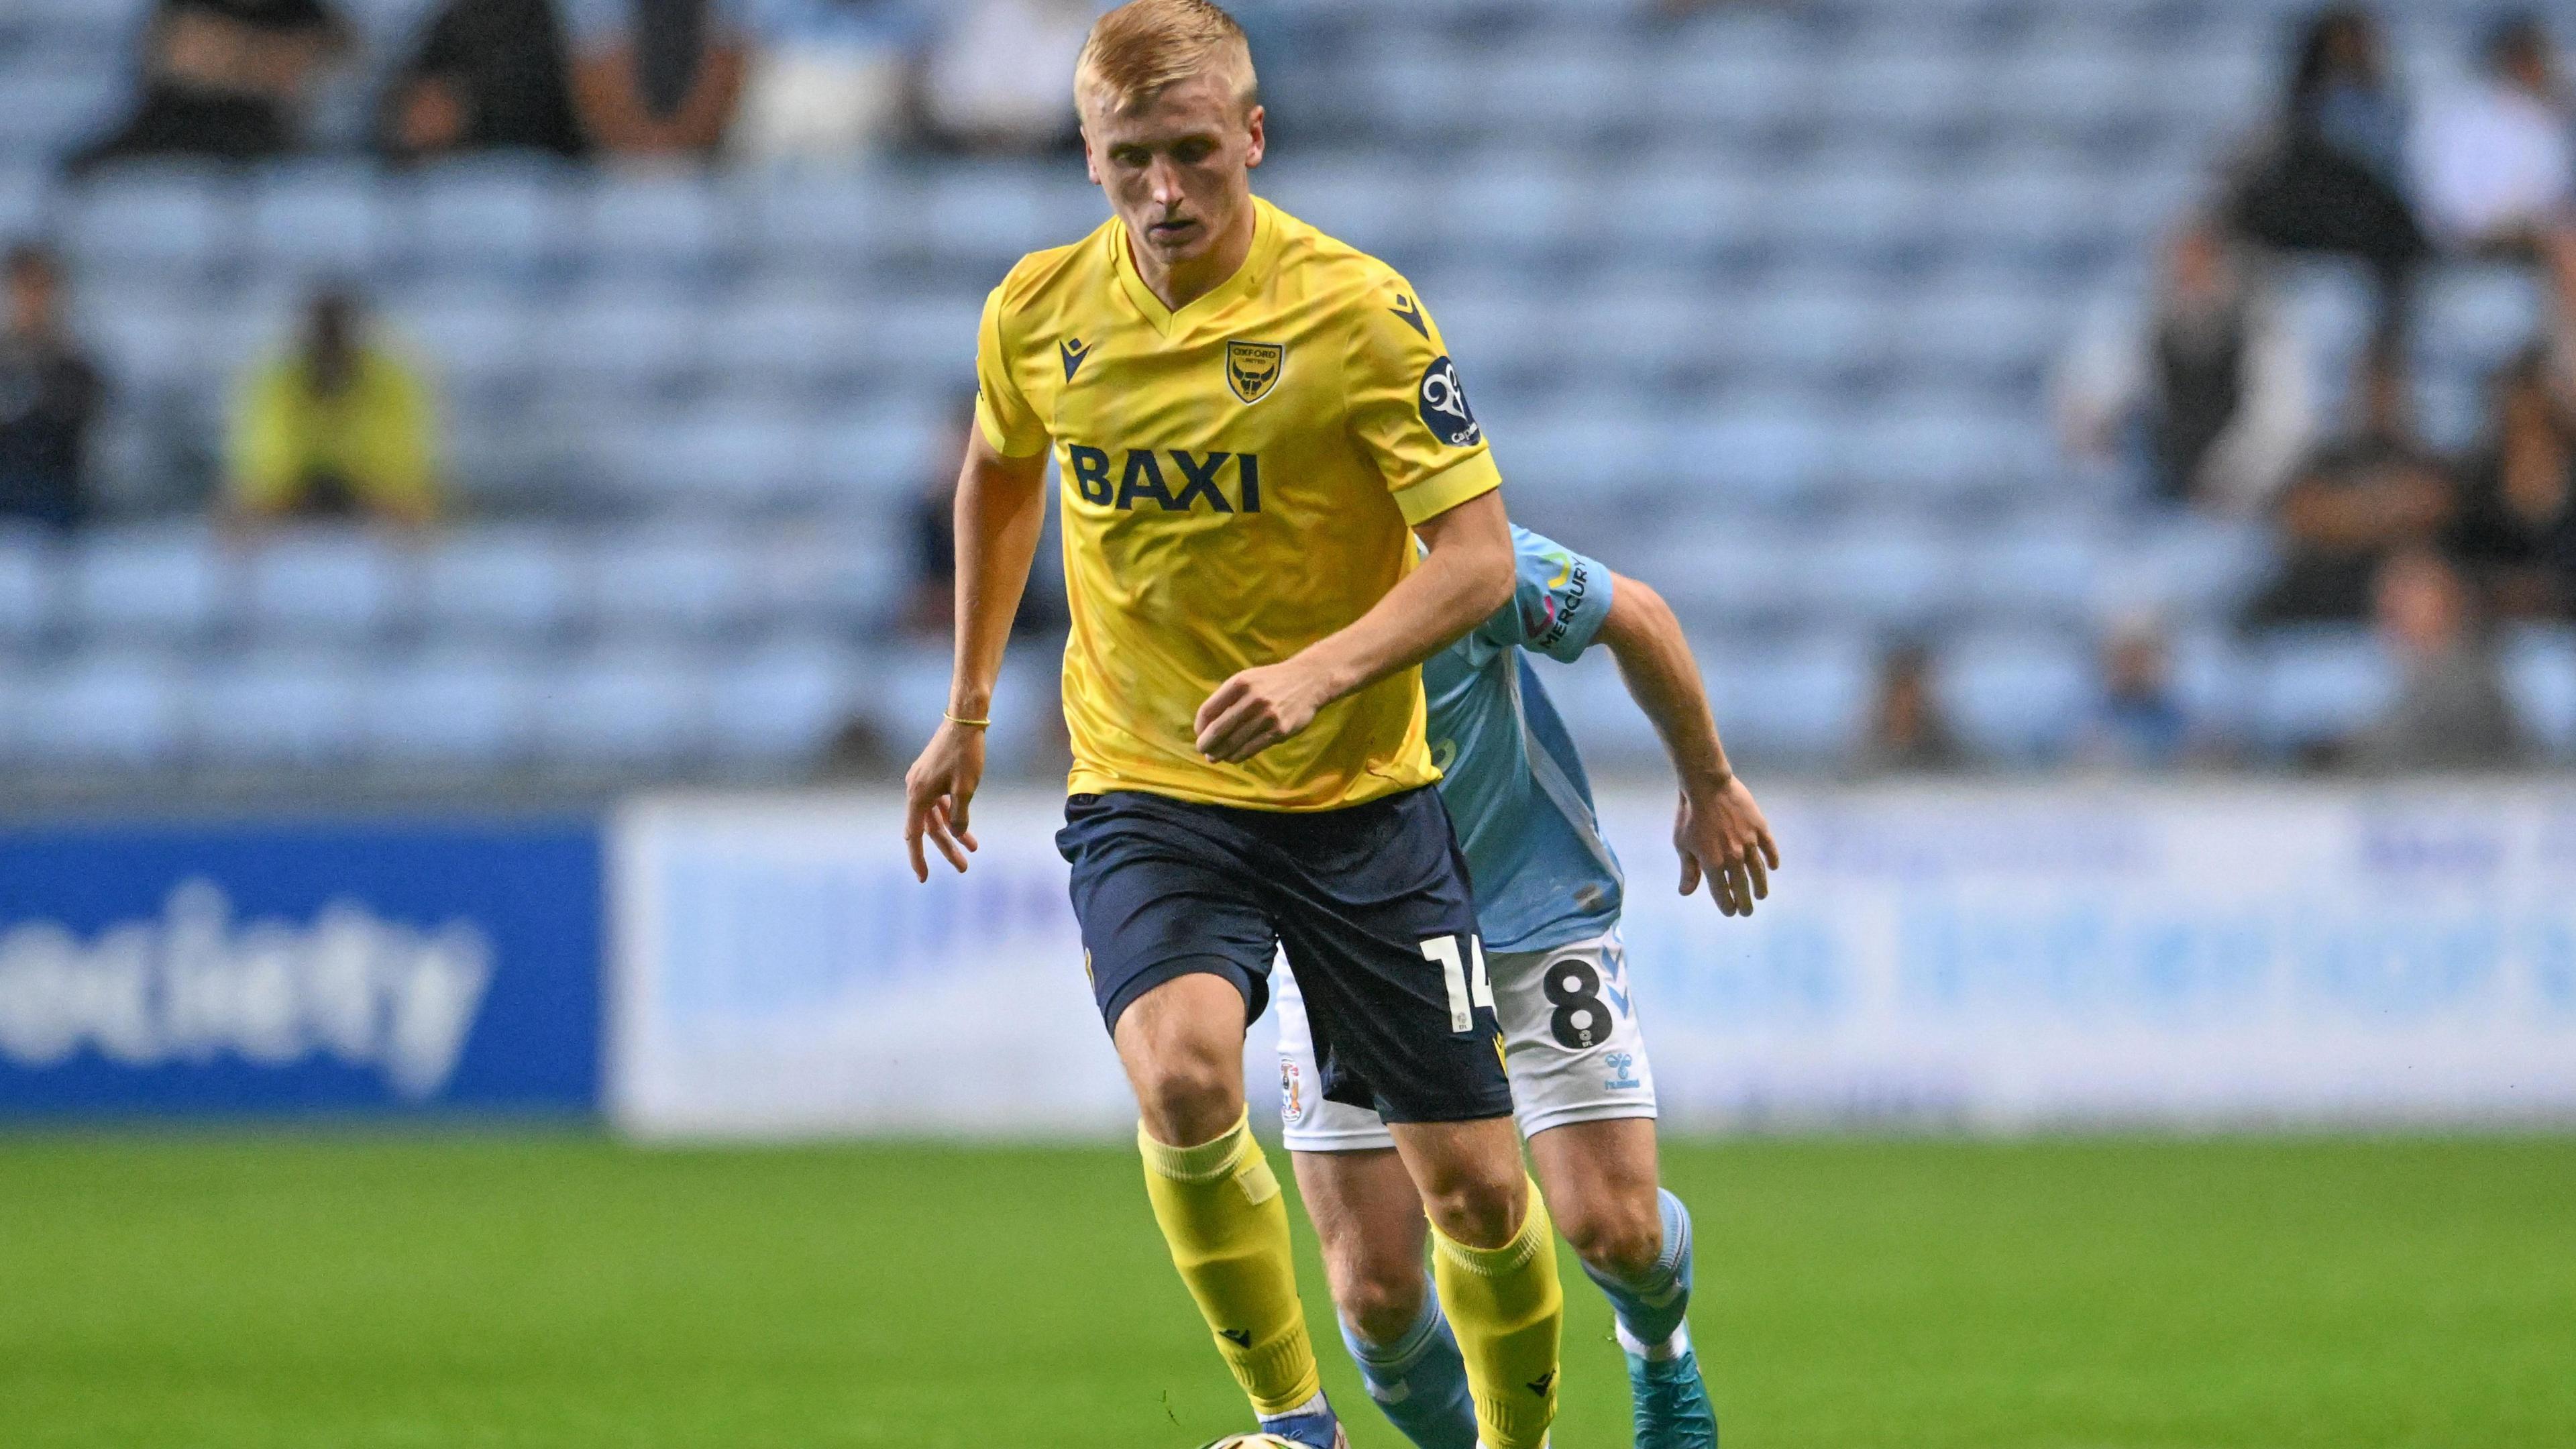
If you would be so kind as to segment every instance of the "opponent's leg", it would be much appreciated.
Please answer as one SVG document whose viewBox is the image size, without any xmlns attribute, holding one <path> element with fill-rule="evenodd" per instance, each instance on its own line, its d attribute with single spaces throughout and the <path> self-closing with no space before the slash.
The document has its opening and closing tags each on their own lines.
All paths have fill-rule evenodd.
<svg viewBox="0 0 2576 1449">
<path fill-rule="evenodd" d="M 1533 1161 L 1562 1228 L 1590 1276 L 1612 1303 L 1630 1372 L 1637 1449 L 1712 1449 L 1718 1440 L 1715 1418 L 1685 1324 L 1692 1283 L 1690 1216 L 1678 1197 L 1658 1187 L 1653 1122 L 1629 1118 L 1573 1123 L 1537 1132 L 1529 1141 Z"/>
<path fill-rule="evenodd" d="M 1473 1121 L 1389 1124 L 1432 1222 L 1434 1280 L 1460 1344 L 1474 1396 L 1481 1439 L 1487 1449 L 1542 1449 L 1555 1414 L 1563 1302 L 1556 1269 L 1553 1228 L 1543 1197 L 1522 1171 L 1517 1132 L 1507 1117 Z"/>
<path fill-rule="evenodd" d="M 1328 1449 L 1337 1441 L 1296 1291 L 1286 1208 L 1277 1179 L 1248 1129 L 1242 1092 L 1243 994 L 1224 976 L 1193 972 L 1166 981 L 1137 998 L 1120 1017 L 1113 1035 L 1140 1107 L 1139 1141 L 1150 1200 L 1177 1267 L 1212 1331 L 1216 1344 L 1268 1431 Z"/>
<path fill-rule="evenodd" d="M 1478 1440 L 1474 1405 L 1459 1345 L 1425 1272 L 1427 1224 L 1415 1186 L 1394 1150 L 1374 1150 L 1292 1153 L 1303 1202 L 1319 1236 L 1343 1337 L 1375 1403 L 1417 1449 L 1474 1449 Z"/>
</svg>

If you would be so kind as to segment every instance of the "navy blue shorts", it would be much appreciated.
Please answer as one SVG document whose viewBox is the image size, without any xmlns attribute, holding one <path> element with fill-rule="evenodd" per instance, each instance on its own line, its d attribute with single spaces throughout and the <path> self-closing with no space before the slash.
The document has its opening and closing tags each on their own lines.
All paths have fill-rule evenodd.
<svg viewBox="0 0 2576 1449">
<path fill-rule="evenodd" d="M 1352 807 L 1322 812 L 1271 812 L 1188 802 L 1137 792 L 1072 795 L 1057 843 L 1072 868 L 1071 889 L 1096 1000 L 1111 1031 L 1127 1006 L 1148 990 L 1186 974 L 1206 972 L 1232 981 L 1244 998 L 1247 1025 L 1265 1009 L 1271 963 L 1282 946 L 1308 1006 L 1325 1098 L 1377 1111 L 1392 1123 L 1482 1120 L 1512 1113 L 1498 1021 L 1478 969 L 1483 962 L 1466 864 L 1436 787 L 1424 787 Z"/>
</svg>

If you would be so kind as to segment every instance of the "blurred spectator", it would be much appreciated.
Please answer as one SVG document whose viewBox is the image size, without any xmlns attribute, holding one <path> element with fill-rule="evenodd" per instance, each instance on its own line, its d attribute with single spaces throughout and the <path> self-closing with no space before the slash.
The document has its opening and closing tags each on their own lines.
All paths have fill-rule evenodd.
<svg viewBox="0 0 2576 1449">
<path fill-rule="evenodd" d="M 2151 316 L 2097 332 L 2069 357 L 2058 384 L 2060 421 L 2072 452 L 2107 462 L 2134 439 L 2143 446 L 2157 496 L 2223 514 L 2251 514 L 2268 505 L 2311 441 L 2314 426 L 2304 351 L 2265 293 L 2250 280 L 2248 264 L 2216 225 L 2196 220 L 2176 232 L 2167 245 Z"/>
<path fill-rule="evenodd" d="M 248 518 L 376 516 L 408 524 L 426 524 L 438 513 L 438 489 L 432 466 L 432 403 L 429 388 L 408 366 L 366 338 L 366 321 L 354 295 L 328 288 L 312 298 L 302 336 L 291 354 L 253 369 L 240 390 L 229 449 L 231 501 L 235 514 Z"/>
<path fill-rule="evenodd" d="M 2101 662 L 2102 692 L 2077 737 L 2075 754 L 2078 761 L 2095 767 L 2145 771 L 2168 770 L 2184 764 L 2200 742 L 2172 686 L 2169 651 L 2163 633 L 2151 620 L 2131 620 L 2114 629 L 2105 641 Z"/>
<path fill-rule="evenodd" d="M 961 397 L 943 437 L 951 441 L 941 452 L 913 505 L 910 523 L 914 573 L 905 611 L 905 628 L 926 640 L 949 641 L 953 629 L 955 572 L 955 503 L 966 447 L 976 424 L 973 393 Z M 1047 567 L 1042 547 L 1038 564 L 1032 571 L 1013 623 L 1013 637 L 1029 637 L 1062 619 L 1060 588 Z"/>
<path fill-rule="evenodd" d="M 587 137 L 601 152 L 622 157 L 701 157 L 714 152 L 733 123 L 750 56 L 744 0 L 566 0 L 574 43 L 573 94 Z"/>
<path fill-rule="evenodd" d="M 2407 112 L 2390 70 L 2384 34 L 2373 13 L 2351 5 L 2323 10 L 2306 22 L 2297 50 L 2282 118 L 2238 183 L 2231 210 L 2234 222 L 2247 236 L 2283 250 L 2352 256 L 2369 265 L 2379 286 L 2378 313 L 2369 365 L 2395 367 L 2402 353 L 2414 274 L 2428 246 L 2404 187 Z"/>
<path fill-rule="evenodd" d="M 926 123 L 937 138 L 961 148 L 981 152 L 1032 152 L 1070 143 L 1078 131 L 1067 84 L 1094 17 L 1093 7 L 1082 0 L 964 0 L 949 6 L 925 66 L 922 97 Z"/>
<path fill-rule="evenodd" d="M 885 148 L 897 140 L 905 122 L 912 56 L 927 32 L 927 20 L 913 0 L 754 0 L 753 22 L 758 44 L 733 138 L 739 152 L 758 161 L 853 159 Z"/>
<path fill-rule="evenodd" d="M 144 36 L 139 107 L 117 131 L 69 160 L 76 173 L 119 159 L 159 155 L 194 155 L 237 161 L 287 154 L 298 146 L 304 109 L 320 71 L 349 45 L 349 31 L 325 0 L 159 0 Z"/>
<path fill-rule="evenodd" d="M 1862 774 L 1951 772 L 1965 767 L 1967 758 L 1941 710 L 1930 681 L 1930 656 L 1923 645 L 1907 641 L 1889 648 L 1881 657 L 1864 739 L 1855 763 Z"/>
<path fill-rule="evenodd" d="M 2507 767 L 2523 761 L 2527 749 L 2494 659 L 2473 615 L 2469 593 L 2450 565 L 2428 550 L 2410 550 L 2391 557 L 2375 582 L 2379 637 L 2403 670 L 2399 692 L 2384 715 L 2352 741 L 2348 762 L 2356 768 L 2376 772 Z"/>
<path fill-rule="evenodd" d="M 2550 39 L 2538 18 L 2527 14 L 2508 18 L 2495 29 L 2484 50 L 2485 75 L 2476 89 L 2430 111 L 2413 142 L 2413 169 L 2426 223 L 2446 242 L 2461 249 L 2520 247 L 2560 220 L 2576 180 L 2576 146 L 2571 146 L 2571 116 L 2557 81 Z"/>
<path fill-rule="evenodd" d="M 2535 347 L 2508 366 L 2493 383 L 2493 430 L 2484 450 L 2463 469 L 2458 509 L 2445 538 L 2447 552 L 2464 568 L 2498 613 L 2520 617 L 2560 613 L 2576 602 L 2576 450 L 2571 450 L 2568 418 L 2553 388 L 2547 353 Z"/>
<path fill-rule="evenodd" d="M 413 161 L 458 152 L 521 150 L 576 157 L 586 149 L 572 102 L 566 41 L 549 0 L 446 0 L 430 19 L 416 51 L 390 79 L 378 111 L 378 145 L 385 155 Z"/>
<path fill-rule="evenodd" d="M 25 519 L 65 529 L 80 520 L 85 504 L 84 476 L 88 437 L 103 400 L 102 380 L 64 323 L 61 303 L 62 277 L 56 257 L 41 247 L 23 244 L 10 249 L 6 261 L 8 305 L 6 332 L 0 334 L 0 519 Z"/>
<path fill-rule="evenodd" d="M 2365 419 L 2357 433 L 2327 444 L 2303 464 L 2275 509 L 2284 556 L 2281 571 L 2249 611 L 2253 623 L 2359 619 L 2369 612 L 2375 575 L 2386 557 L 2399 550 L 2432 542 L 2454 508 L 2450 481 L 2442 463 L 2414 442 L 2402 381 L 2392 367 L 2370 368 L 2364 379 Z"/>
</svg>

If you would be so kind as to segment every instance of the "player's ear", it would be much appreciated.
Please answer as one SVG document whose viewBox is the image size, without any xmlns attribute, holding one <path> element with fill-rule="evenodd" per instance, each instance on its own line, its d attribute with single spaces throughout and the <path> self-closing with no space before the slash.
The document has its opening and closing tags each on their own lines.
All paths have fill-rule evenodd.
<svg viewBox="0 0 2576 1449">
<path fill-rule="evenodd" d="M 1266 109 L 1257 103 L 1247 113 L 1246 122 L 1250 138 L 1246 156 L 1246 168 L 1258 167 L 1262 163 L 1266 150 Z"/>
<path fill-rule="evenodd" d="M 1080 129 L 1080 136 L 1084 158 L 1087 178 L 1096 186 L 1103 184 L 1092 138 L 1085 120 Z"/>
</svg>

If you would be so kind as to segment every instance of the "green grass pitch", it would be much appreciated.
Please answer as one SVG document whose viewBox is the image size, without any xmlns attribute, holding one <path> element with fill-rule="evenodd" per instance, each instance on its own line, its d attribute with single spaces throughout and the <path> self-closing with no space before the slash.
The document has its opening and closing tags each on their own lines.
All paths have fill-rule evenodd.
<svg viewBox="0 0 2576 1449">
<path fill-rule="evenodd" d="M 11 1449 L 542 1446 L 751 1449 L 1184 1449 L 1249 1423 L 1155 1238 L 1129 1152 L 852 1147 L 773 1151 L 640 1151 L 578 1136 L 0 1136 L 0 1442 Z M 1733 1449 L 2220 1449 L 2223 1445 L 2563 1449 L 2576 1444 L 2576 1139 L 1754 1142 L 1673 1148 L 1667 1174 L 1698 1215 L 1701 1297 L 1694 1321 Z M 1562 1449 L 1625 1445 L 1625 1389 L 1603 1305 L 1570 1264 Z M 1398 1449 L 1334 1344 L 1301 1218 L 1311 1320 L 1359 1449 Z"/>
</svg>

